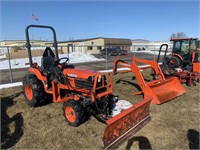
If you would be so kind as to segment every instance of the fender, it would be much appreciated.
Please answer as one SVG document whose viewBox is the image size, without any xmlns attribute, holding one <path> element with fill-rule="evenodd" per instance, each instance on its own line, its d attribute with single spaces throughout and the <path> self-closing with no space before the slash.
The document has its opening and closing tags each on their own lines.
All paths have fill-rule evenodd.
<svg viewBox="0 0 200 150">
<path fill-rule="evenodd" d="M 46 76 L 44 76 L 42 75 L 40 70 L 38 68 L 34 68 L 32 67 L 28 69 L 28 72 L 35 74 L 37 77 L 43 84 L 45 92 L 50 93 L 48 94 L 52 94 L 52 91 L 48 90 L 47 85 L 47 80 Z"/>
<path fill-rule="evenodd" d="M 183 61 L 183 57 L 181 55 L 177 54 L 173 54 L 175 53 L 171 54 L 171 56 L 176 56 L 177 57 L 182 61 Z"/>
<path fill-rule="evenodd" d="M 28 72 L 30 72 L 36 75 L 38 79 L 42 81 L 47 79 L 45 78 L 47 77 L 42 76 L 41 71 L 40 71 L 36 68 L 32 68 L 32 67 L 28 69 Z"/>
</svg>

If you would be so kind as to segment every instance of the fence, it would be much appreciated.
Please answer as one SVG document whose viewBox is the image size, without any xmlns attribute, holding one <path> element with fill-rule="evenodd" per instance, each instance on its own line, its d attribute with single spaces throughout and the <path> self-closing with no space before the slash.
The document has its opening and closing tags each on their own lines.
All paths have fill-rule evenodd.
<svg viewBox="0 0 200 150">
<path fill-rule="evenodd" d="M 113 60 L 118 54 L 114 53 L 110 53 L 109 50 L 112 46 L 101 46 L 96 46 L 59 46 L 58 49 L 59 56 L 60 58 L 64 57 L 68 57 L 69 59 L 69 63 L 74 65 L 78 67 L 85 68 L 91 70 L 103 70 L 112 69 L 113 65 Z M 27 68 L 30 66 L 29 61 L 28 51 L 23 47 L 2 47 L 1 45 L 0 50 L 0 77 L 1 81 L 0 82 L 1 84 L 8 83 L 18 82 L 23 80 L 23 78 L 27 72 Z M 147 47 L 143 48 L 141 44 L 141 46 L 136 45 L 138 46 L 132 46 L 128 48 L 125 50 L 127 53 L 139 58 L 155 60 L 157 60 L 157 56 L 159 48 L 159 46 L 156 46 L 152 45 L 147 48 Z M 32 61 L 37 63 L 40 67 L 41 65 L 41 59 L 45 49 L 45 47 L 40 47 L 36 46 L 38 47 L 31 47 Z M 53 47 L 50 48 L 54 51 Z M 105 53 L 102 53 L 104 49 Z M 171 47 L 169 47 L 170 51 Z"/>
</svg>

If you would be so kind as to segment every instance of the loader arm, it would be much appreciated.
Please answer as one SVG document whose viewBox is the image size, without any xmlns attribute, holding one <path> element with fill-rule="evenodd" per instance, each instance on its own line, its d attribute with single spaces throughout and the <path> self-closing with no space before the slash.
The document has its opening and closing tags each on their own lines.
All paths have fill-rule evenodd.
<svg viewBox="0 0 200 150">
<path fill-rule="evenodd" d="M 131 65 L 122 60 L 116 60 L 114 63 L 113 74 L 117 74 L 118 72 L 117 71 L 118 65 L 123 67 L 130 68 L 131 68 Z"/>
<path fill-rule="evenodd" d="M 130 68 L 133 74 L 134 73 L 139 85 L 142 90 L 143 91 L 138 93 L 144 93 L 144 98 L 149 97 L 153 97 L 153 99 L 151 102 L 151 104 L 161 104 L 165 102 L 173 99 L 185 93 L 186 91 L 183 87 L 179 81 L 176 77 L 174 77 L 167 79 L 165 78 L 159 65 L 159 64 L 152 60 L 148 60 L 132 57 L 132 63 L 130 64 L 122 60 L 119 59 L 123 57 L 121 57 L 119 56 L 114 59 L 114 65 L 113 72 L 115 75 L 118 71 L 117 70 L 118 66 L 120 66 Z M 141 69 L 148 69 L 146 68 L 150 68 L 153 70 L 156 77 L 154 80 L 150 81 L 145 81 L 143 76 L 141 72 Z M 142 67 L 137 66 L 137 63 L 147 64 L 144 67 L 140 66 Z"/>
<path fill-rule="evenodd" d="M 125 56 L 121 57 L 120 56 L 118 57 L 114 60 L 114 63 L 113 74 L 117 74 L 118 73 L 117 68 L 118 70 L 118 66 L 120 66 L 128 68 L 135 74 L 137 80 L 141 87 L 142 88 L 146 86 L 146 84 L 149 85 L 155 84 L 157 82 L 161 82 L 165 80 L 164 74 L 163 76 L 160 66 L 159 65 L 159 64 L 154 61 L 150 60 L 141 59 L 131 56 L 132 58 L 132 63 L 130 64 L 124 61 L 119 59 L 119 58 L 123 58 Z M 146 69 L 148 68 L 152 68 L 155 74 L 156 76 L 157 74 L 157 79 L 153 81 L 146 83 L 141 72 L 141 69 Z M 142 66 L 137 66 L 137 62 L 138 63 L 147 64 Z"/>
</svg>

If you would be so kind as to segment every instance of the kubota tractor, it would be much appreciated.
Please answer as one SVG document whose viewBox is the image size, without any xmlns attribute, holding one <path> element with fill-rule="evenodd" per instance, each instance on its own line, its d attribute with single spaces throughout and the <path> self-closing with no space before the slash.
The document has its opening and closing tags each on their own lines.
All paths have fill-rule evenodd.
<svg viewBox="0 0 200 150">
<path fill-rule="evenodd" d="M 200 82 L 199 81 L 200 77 L 200 41 L 196 38 L 181 38 L 177 39 L 170 39 L 173 43 L 172 51 L 170 55 L 168 57 L 166 54 L 168 50 L 168 45 L 166 44 L 161 45 L 158 56 L 157 62 L 161 61 L 160 60 L 160 56 L 162 49 L 164 46 L 166 47 L 164 51 L 165 52 L 162 63 L 161 68 L 165 76 L 168 77 L 174 76 L 178 77 L 181 83 L 185 83 L 189 86 L 192 85 L 196 85 L 196 81 Z"/>
<path fill-rule="evenodd" d="M 38 25 L 30 25 L 26 27 L 25 33 L 27 42 L 26 46 L 28 50 L 30 67 L 28 70 L 29 74 L 24 77 L 23 84 L 23 89 L 26 100 L 29 105 L 33 107 L 38 106 L 47 101 L 51 99 L 55 102 L 64 102 L 63 107 L 63 111 L 65 119 L 69 125 L 74 126 L 79 126 L 88 116 L 92 115 L 100 121 L 108 125 L 104 133 L 104 149 L 114 148 L 118 145 L 130 135 L 140 129 L 147 123 L 150 121 L 149 110 L 149 106 L 152 98 L 147 96 L 142 101 L 135 104 L 131 107 L 123 111 L 116 116 L 112 116 L 112 112 L 113 106 L 118 100 L 117 96 L 114 96 L 112 90 L 112 78 L 111 74 L 102 73 L 96 71 L 77 68 L 67 64 L 68 58 L 59 58 L 57 46 L 56 33 L 54 29 L 50 26 Z M 29 28 L 45 28 L 50 29 L 53 33 L 53 38 L 54 40 L 53 44 L 55 51 L 55 55 L 49 46 L 45 50 L 41 60 L 41 66 L 36 63 L 32 61 L 31 46 L 29 38 Z"/>
</svg>

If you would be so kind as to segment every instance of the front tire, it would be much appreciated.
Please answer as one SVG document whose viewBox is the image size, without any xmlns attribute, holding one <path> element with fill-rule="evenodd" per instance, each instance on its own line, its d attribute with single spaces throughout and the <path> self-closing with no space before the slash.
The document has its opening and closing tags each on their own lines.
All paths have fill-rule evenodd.
<svg viewBox="0 0 200 150">
<path fill-rule="evenodd" d="M 84 108 L 81 105 L 79 101 L 71 100 L 66 101 L 63 105 L 63 111 L 65 119 L 68 123 L 70 125 L 76 127 L 80 125 L 80 124 L 84 122 L 86 117 Z"/>
<path fill-rule="evenodd" d="M 43 103 L 47 98 L 47 94 L 44 90 L 43 84 L 34 74 L 30 74 L 26 76 L 25 75 L 23 82 L 23 87 L 24 95 L 26 99 L 26 101 L 31 107 L 35 107 Z"/>
</svg>

